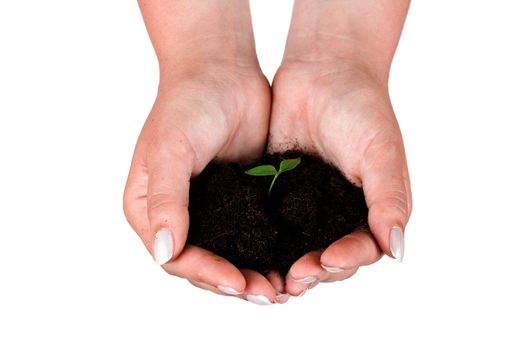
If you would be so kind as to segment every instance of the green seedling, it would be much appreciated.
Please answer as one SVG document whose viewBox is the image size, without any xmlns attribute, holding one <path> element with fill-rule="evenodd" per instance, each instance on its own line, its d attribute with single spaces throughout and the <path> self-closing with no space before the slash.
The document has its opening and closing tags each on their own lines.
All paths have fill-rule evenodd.
<svg viewBox="0 0 525 350">
<path fill-rule="evenodd" d="M 245 173 L 252 176 L 273 176 L 273 179 L 269 188 L 268 192 L 268 196 L 269 196 L 278 176 L 283 173 L 295 169 L 301 162 L 301 158 L 288 159 L 281 160 L 278 171 L 273 165 L 263 165 L 257 166 L 246 171 Z"/>
</svg>

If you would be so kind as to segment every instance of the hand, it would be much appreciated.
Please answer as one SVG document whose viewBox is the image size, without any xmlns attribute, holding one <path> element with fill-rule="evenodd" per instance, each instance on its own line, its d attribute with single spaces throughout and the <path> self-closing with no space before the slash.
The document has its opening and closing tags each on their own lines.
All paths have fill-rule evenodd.
<svg viewBox="0 0 525 350">
<path fill-rule="evenodd" d="M 124 210 L 128 220 L 157 262 L 170 274 L 186 278 L 194 285 L 224 295 L 234 295 L 258 303 L 283 302 L 287 299 L 275 294 L 284 290 L 284 280 L 273 272 L 267 276 L 248 270 L 239 270 L 223 258 L 198 247 L 185 244 L 189 225 L 188 202 L 190 178 L 199 174 L 209 162 L 215 159 L 229 161 L 247 161 L 260 157 L 266 143 L 270 105 L 270 90 L 267 80 L 262 74 L 257 60 L 248 4 L 247 0 L 216 1 L 211 0 L 138 0 L 143 16 L 159 61 L 160 81 L 157 99 L 139 137 L 133 159 L 124 197 Z"/>
<path fill-rule="evenodd" d="M 158 96 L 138 140 L 125 192 L 125 213 L 131 225 L 143 240 L 148 250 L 168 273 L 186 278 L 195 285 L 221 294 L 246 295 L 263 295 L 271 301 L 275 301 L 276 290 L 266 278 L 253 271 L 240 271 L 226 260 L 198 247 L 190 245 L 184 248 L 189 224 L 188 207 L 189 182 L 191 177 L 199 174 L 212 159 L 235 161 L 253 160 L 263 152 L 267 136 L 270 101 L 270 91 L 268 83 L 257 67 L 230 67 L 222 63 L 194 67 L 189 71 L 162 78 Z"/>
<path fill-rule="evenodd" d="M 286 278 L 286 292 L 295 296 L 321 282 L 331 282 L 345 279 L 353 275 L 360 266 L 371 264 L 379 259 L 384 252 L 401 261 L 403 254 L 403 230 L 408 221 L 411 209 L 411 199 L 409 177 L 401 134 L 392 109 L 386 87 L 360 67 L 335 60 L 318 62 L 288 61 L 279 70 L 274 80 L 269 146 L 271 152 L 283 151 L 298 146 L 305 151 L 317 154 L 340 169 L 349 181 L 363 187 L 369 211 L 369 222 L 372 233 L 365 231 L 354 232 L 340 239 L 323 251 L 314 251 L 300 258 L 291 268 Z"/>
<path fill-rule="evenodd" d="M 402 261 L 404 249 L 404 230 L 411 212 L 410 184 L 402 139 L 388 96 L 388 77 L 391 63 L 408 9 L 409 1 L 372 0 L 367 2 L 296 0 L 294 7 L 283 63 L 274 80 L 269 145 L 269 151 L 281 151 L 298 146 L 307 152 L 316 153 L 340 169 L 348 180 L 363 188 L 369 211 L 368 219 L 371 232 L 359 231 L 346 236 L 329 246 L 326 250 L 308 253 L 294 264 L 286 277 L 286 290 L 292 295 L 297 295 L 321 281 L 327 282 L 341 280 L 352 276 L 360 266 L 375 262 L 385 253 Z"/>
</svg>

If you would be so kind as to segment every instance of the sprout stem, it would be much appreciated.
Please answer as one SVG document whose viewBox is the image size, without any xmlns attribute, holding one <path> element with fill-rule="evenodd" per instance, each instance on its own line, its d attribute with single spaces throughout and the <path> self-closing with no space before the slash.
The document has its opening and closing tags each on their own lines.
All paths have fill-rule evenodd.
<svg viewBox="0 0 525 350">
<path fill-rule="evenodd" d="M 270 194 L 275 182 L 278 177 L 280 173 L 279 173 L 275 174 L 275 175 L 272 181 L 268 191 L 268 196 L 270 196 Z"/>
</svg>

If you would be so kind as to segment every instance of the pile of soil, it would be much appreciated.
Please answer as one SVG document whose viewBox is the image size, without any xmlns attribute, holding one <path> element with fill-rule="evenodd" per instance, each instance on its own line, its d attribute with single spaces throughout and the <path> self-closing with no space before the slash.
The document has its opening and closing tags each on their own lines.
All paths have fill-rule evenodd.
<svg viewBox="0 0 525 350">
<path fill-rule="evenodd" d="M 278 169 L 281 160 L 301 156 L 301 164 L 296 168 L 279 176 L 269 196 L 268 191 L 272 177 L 257 177 L 248 175 L 243 172 L 255 166 L 243 166 L 234 163 L 226 164 L 210 163 L 202 173 L 191 182 L 189 207 L 190 219 L 188 243 L 199 246 L 227 259 L 239 268 L 246 268 L 265 273 L 275 269 L 285 276 L 292 264 L 307 252 L 325 248 L 338 239 L 358 228 L 368 228 L 367 218 L 368 212 L 362 189 L 353 185 L 341 174 L 339 170 L 313 155 L 302 155 L 297 152 L 288 152 L 284 154 L 265 155 L 257 164 L 272 164 Z"/>
</svg>

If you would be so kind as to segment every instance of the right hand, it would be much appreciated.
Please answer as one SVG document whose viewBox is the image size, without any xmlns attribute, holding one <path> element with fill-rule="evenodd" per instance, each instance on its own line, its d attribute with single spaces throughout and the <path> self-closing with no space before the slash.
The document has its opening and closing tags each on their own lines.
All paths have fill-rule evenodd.
<svg viewBox="0 0 525 350">
<path fill-rule="evenodd" d="M 224 295 L 234 295 L 263 303 L 280 301 L 276 294 L 285 290 L 282 277 L 272 274 L 264 276 L 254 271 L 238 269 L 225 259 L 199 247 L 185 244 L 189 225 L 188 205 L 190 178 L 199 174 L 209 162 L 216 159 L 222 161 L 241 161 L 254 160 L 263 153 L 267 138 L 271 97 L 269 84 L 257 65 L 239 65 L 232 62 L 198 63 L 194 67 L 162 76 L 157 98 L 137 142 L 124 195 L 124 211 L 129 223 L 141 238 L 149 251 L 168 273 L 188 279 L 194 285 Z"/>
</svg>

